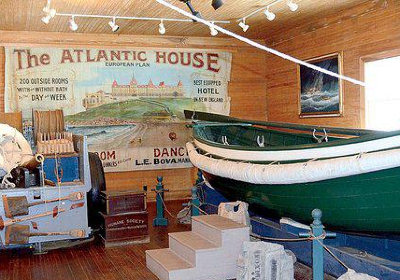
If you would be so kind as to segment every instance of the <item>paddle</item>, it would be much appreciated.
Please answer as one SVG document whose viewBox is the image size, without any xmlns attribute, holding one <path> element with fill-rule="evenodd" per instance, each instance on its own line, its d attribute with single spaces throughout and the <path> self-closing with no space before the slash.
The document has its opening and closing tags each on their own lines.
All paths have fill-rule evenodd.
<svg viewBox="0 0 400 280">
<path fill-rule="evenodd" d="M 30 207 L 47 203 L 51 203 L 65 200 L 76 201 L 82 200 L 84 198 L 84 194 L 81 192 L 74 192 L 64 197 L 47 200 L 43 200 L 35 202 L 28 203 L 26 196 L 8 197 L 6 195 L 2 195 L 5 214 L 6 218 L 13 218 L 17 216 L 29 215 L 29 207 Z"/>
<path fill-rule="evenodd" d="M 85 231 L 80 229 L 74 229 L 69 231 L 63 232 L 30 232 L 30 225 L 19 225 L 15 224 L 6 227 L 5 234 L 5 245 L 14 244 L 29 244 L 29 238 L 35 236 L 51 236 L 68 235 L 75 238 L 85 238 Z"/>
<path fill-rule="evenodd" d="M 57 216 L 58 214 L 59 213 L 67 211 L 64 209 L 58 209 L 57 205 L 56 207 L 54 207 L 52 211 L 49 211 L 33 215 L 20 218 L 9 219 L 9 220 L 4 221 L 2 217 L 0 215 L 0 230 L 3 230 L 5 226 L 6 227 L 10 225 L 39 218 L 53 215 L 53 218 Z"/>
</svg>

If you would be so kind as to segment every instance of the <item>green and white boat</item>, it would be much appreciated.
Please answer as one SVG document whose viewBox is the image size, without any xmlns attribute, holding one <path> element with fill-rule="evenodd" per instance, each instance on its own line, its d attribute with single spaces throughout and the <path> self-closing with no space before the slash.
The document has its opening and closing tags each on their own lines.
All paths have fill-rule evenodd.
<svg viewBox="0 0 400 280">
<path fill-rule="evenodd" d="M 202 171 L 207 182 L 228 199 L 245 201 L 255 208 L 280 217 L 289 217 L 297 221 L 309 223 L 310 212 L 317 207 L 324 212 L 323 222 L 332 229 L 361 232 L 400 232 L 400 131 L 388 132 L 354 129 L 338 128 L 258 121 L 247 121 L 220 115 L 189 111 L 185 111 L 186 117 L 193 119 L 193 142 L 186 143 L 191 162 Z"/>
</svg>

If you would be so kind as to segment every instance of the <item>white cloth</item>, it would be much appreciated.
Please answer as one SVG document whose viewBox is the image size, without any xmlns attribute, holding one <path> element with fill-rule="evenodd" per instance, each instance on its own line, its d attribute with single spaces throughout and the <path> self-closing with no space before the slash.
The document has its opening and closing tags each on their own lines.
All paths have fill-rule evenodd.
<svg viewBox="0 0 400 280">
<path fill-rule="evenodd" d="M 238 265 L 237 280 L 294 280 L 294 263 L 295 261 L 292 256 L 285 251 L 283 246 L 278 244 L 263 242 L 244 242 L 243 247 L 243 251 L 238 260 Z"/>
<path fill-rule="evenodd" d="M 355 272 L 355 271 L 350 269 L 349 271 L 342 275 L 342 276 L 337 279 L 340 280 L 380 280 L 377 278 L 373 277 L 366 274 L 360 273 Z"/>
<path fill-rule="evenodd" d="M 33 157 L 31 148 L 29 144 L 22 134 L 16 129 L 8 125 L 4 124 L 0 124 L 0 177 L 8 173 L 15 167 L 19 164 L 29 161 Z"/>
</svg>

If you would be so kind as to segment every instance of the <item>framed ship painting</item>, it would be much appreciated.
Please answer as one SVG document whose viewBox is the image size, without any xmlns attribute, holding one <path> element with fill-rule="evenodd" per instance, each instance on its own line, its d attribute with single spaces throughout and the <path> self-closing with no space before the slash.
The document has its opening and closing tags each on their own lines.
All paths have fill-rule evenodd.
<svg viewBox="0 0 400 280">
<path fill-rule="evenodd" d="M 300 94 L 299 95 L 299 115 L 301 118 L 310 117 L 323 117 L 342 116 L 342 81 L 337 78 L 328 75 L 301 65 L 298 68 Z M 335 53 L 307 60 L 310 63 L 338 74 L 342 74 L 342 55 L 339 53 Z"/>
</svg>

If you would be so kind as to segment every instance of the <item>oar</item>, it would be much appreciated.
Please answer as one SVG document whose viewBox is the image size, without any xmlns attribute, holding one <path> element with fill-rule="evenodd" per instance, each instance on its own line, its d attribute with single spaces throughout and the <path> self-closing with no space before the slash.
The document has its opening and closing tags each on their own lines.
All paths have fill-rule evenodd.
<svg viewBox="0 0 400 280">
<path fill-rule="evenodd" d="M 59 213 L 67 211 L 64 209 L 58 209 L 57 205 L 56 207 L 54 207 L 53 211 L 49 211 L 41 213 L 34 215 L 18 218 L 11 219 L 4 221 L 0 215 L 0 230 L 3 230 L 4 228 L 5 227 L 18 223 L 35 219 L 47 216 L 49 216 L 53 215 L 53 217 L 56 217 L 58 214 Z"/>
<path fill-rule="evenodd" d="M 5 234 L 5 245 L 14 244 L 29 244 L 29 238 L 35 236 L 57 236 L 64 235 L 76 238 L 85 238 L 85 230 L 79 229 L 74 229 L 69 231 L 63 232 L 30 232 L 30 225 L 19 225 L 15 224 L 6 227 Z"/>
<path fill-rule="evenodd" d="M 44 162 L 44 156 L 41 154 L 37 154 L 31 158 L 32 159 L 28 161 L 21 164 L 20 166 L 27 169 L 32 170 L 36 168 L 41 164 Z"/>
<path fill-rule="evenodd" d="M 65 200 L 76 201 L 82 200 L 84 197 L 84 193 L 80 192 L 74 192 L 64 197 L 47 200 L 43 200 L 35 202 L 28 203 L 26 196 L 8 197 L 6 195 L 2 195 L 5 214 L 6 218 L 13 218 L 17 216 L 29 215 L 29 207 L 49 203 L 61 201 Z"/>
</svg>

